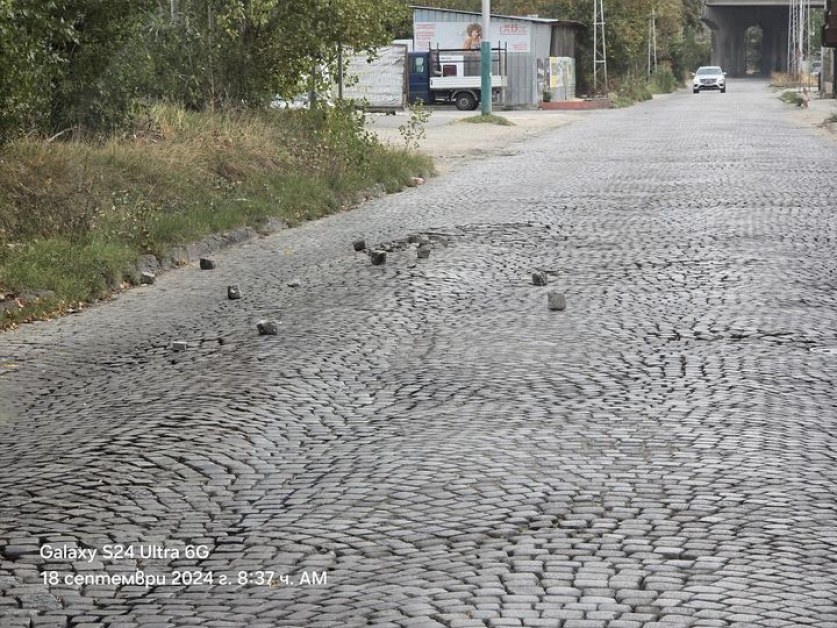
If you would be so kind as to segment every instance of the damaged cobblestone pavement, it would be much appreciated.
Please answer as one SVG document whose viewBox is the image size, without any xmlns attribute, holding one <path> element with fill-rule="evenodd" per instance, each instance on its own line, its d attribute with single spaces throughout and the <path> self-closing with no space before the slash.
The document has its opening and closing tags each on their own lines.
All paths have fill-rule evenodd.
<svg viewBox="0 0 837 628">
<path fill-rule="evenodd" d="M 761 83 L 743 82 L 725 97 L 692 98 L 683 93 L 623 110 L 593 112 L 580 121 L 416 188 L 216 255 L 212 273 L 190 266 L 76 316 L 25 326 L 0 338 L 0 623 L 4 628 L 70 626 L 528 627 L 589 628 L 837 626 L 837 240 L 837 144 L 817 131 L 792 125 L 784 107 Z M 387 257 L 379 266 L 351 244 L 360 238 Z M 259 321 L 274 323 L 276 334 L 258 335 Z M 549 308 L 550 291 L 561 295 L 565 309 Z M 243 298 L 226 298 L 233 284 Z M 419 245 L 433 253 L 419 260 Z"/>
</svg>

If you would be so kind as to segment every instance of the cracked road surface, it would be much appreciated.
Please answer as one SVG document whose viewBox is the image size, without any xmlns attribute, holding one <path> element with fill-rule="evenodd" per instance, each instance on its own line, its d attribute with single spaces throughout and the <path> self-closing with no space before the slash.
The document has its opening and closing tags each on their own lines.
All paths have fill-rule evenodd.
<svg viewBox="0 0 837 628">
<path fill-rule="evenodd" d="M 676 626 L 837 626 L 837 220 L 837 143 L 790 123 L 787 110 L 762 83 L 737 81 L 726 95 L 684 93 L 624 110 L 601 112 L 422 186 L 215 256 L 217 270 L 184 269 L 83 313 L 0 336 L 0 361 L 17 365 L 0 376 L 0 626 L 316 626 L 626 628 Z M 374 266 L 350 245 L 356 237 L 391 248 L 385 266 Z M 422 235 L 433 244 L 430 258 L 418 261 L 409 235 Z M 257 320 L 281 319 L 279 336 L 258 337 Z M 565 292 L 567 311 L 548 311 L 547 291 Z M 226 300 L 226 285 L 239 283 L 244 299 Z M 537 269 L 549 276 L 547 288 L 530 284 Z M 185 352 L 171 351 L 172 340 L 189 342 Z"/>
</svg>

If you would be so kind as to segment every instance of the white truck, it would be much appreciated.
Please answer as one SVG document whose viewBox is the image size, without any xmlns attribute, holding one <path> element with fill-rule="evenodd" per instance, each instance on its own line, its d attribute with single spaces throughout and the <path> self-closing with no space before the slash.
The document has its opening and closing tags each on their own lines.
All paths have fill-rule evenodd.
<svg viewBox="0 0 837 628">
<path fill-rule="evenodd" d="M 478 108 L 481 97 L 481 59 L 479 51 L 433 49 L 426 51 L 409 52 L 406 45 L 394 45 L 381 48 L 376 57 L 370 59 L 364 55 L 351 55 L 346 59 L 342 97 L 365 102 L 370 111 L 393 111 L 405 108 L 406 104 L 420 101 L 426 104 L 453 103 L 459 110 L 472 110 Z M 491 83 L 493 101 L 500 102 L 503 88 L 508 87 L 506 53 L 505 48 L 496 48 L 491 51 L 492 64 Z"/>
</svg>

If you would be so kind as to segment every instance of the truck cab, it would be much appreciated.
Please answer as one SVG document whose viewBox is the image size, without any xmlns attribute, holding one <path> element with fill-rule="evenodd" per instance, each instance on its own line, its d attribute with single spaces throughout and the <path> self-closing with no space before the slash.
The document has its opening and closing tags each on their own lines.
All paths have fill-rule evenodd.
<svg viewBox="0 0 837 628">
<path fill-rule="evenodd" d="M 437 48 L 427 51 L 413 52 L 409 53 L 408 102 L 413 103 L 420 101 L 427 104 L 433 104 L 441 102 L 453 103 L 459 110 L 472 110 L 478 108 L 481 97 L 481 57 L 479 51 L 442 49 Z M 492 49 L 492 68 L 491 75 L 492 97 L 496 102 L 500 99 L 503 88 L 507 86 L 505 48 Z"/>
<path fill-rule="evenodd" d="M 429 52 L 410 52 L 408 56 L 409 65 L 408 98 L 409 102 L 413 104 L 419 101 L 427 104 L 431 104 L 430 91 L 430 73 Z"/>
</svg>

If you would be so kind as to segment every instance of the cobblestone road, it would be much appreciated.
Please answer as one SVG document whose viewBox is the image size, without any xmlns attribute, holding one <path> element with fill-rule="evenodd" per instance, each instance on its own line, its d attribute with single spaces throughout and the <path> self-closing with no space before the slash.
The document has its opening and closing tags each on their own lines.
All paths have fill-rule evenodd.
<svg viewBox="0 0 837 628">
<path fill-rule="evenodd" d="M 0 427 L 0 626 L 316 626 L 645 628 L 668 626 L 837 626 L 837 220 L 837 143 L 789 123 L 787 109 L 759 82 L 733 82 L 727 95 L 685 93 L 625 110 L 593 113 L 580 122 L 423 186 L 217 256 L 217 270 L 185 269 L 76 317 L 30 326 L 0 337 L 0 398 L 6 400 Z M 349 244 L 361 234 L 370 242 L 395 243 L 385 266 L 373 266 Z M 417 261 L 406 236 L 424 233 L 434 242 L 430 259 Z M 279 337 L 256 336 L 257 319 L 282 317 Z M 545 303 L 550 288 L 566 293 L 567 310 L 551 313 Z M 530 273 L 540 268 L 551 277 L 547 288 L 531 286 Z M 226 300 L 230 283 L 241 284 L 243 300 Z M 184 353 L 170 350 L 173 339 L 190 342 Z"/>
</svg>

